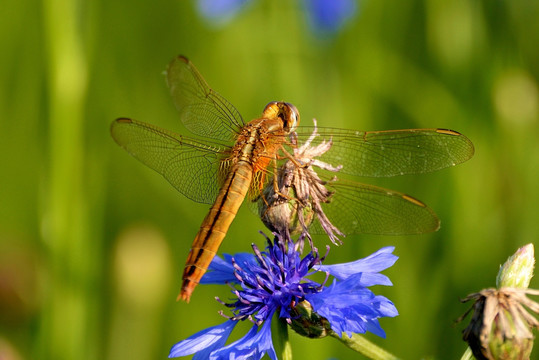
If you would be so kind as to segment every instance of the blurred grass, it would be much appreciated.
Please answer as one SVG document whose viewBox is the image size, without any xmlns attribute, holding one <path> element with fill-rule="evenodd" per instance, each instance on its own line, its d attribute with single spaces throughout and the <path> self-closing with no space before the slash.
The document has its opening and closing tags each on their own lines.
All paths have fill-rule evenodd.
<svg viewBox="0 0 539 360">
<path fill-rule="evenodd" d="M 539 148 L 536 143 L 539 131 L 539 42 L 538 3 L 530 1 L 455 1 L 361 2 L 361 13 L 332 41 L 314 39 L 297 2 L 257 0 L 224 28 L 212 29 L 194 13 L 192 2 L 73 2 L 66 0 L 49 0 L 42 2 L 8 2 L 0 15 L 0 114 L 0 156 L 2 167 L 0 184 L 0 353 L 11 354 L 9 359 L 146 359 L 165 358 L 171 345 L 201 329 L 221 321 L 213 296 L 227 297 L 226 291 L 217 287 L 198 288 L 190 304 L 175 303 L 185 256 L 208 206 L 194 204 L 174 191 L 163 179 L 128 156 L 111 141 L 108 128 L 114 117 L 127 116 L 183 133 L 161 73 L 170 59 L 179 53 L 189 56 L 212 86 L 239 108 L 246 120 L 257 116 L 269 100 L 286 100 L 298 106 L 304 124 L 317 117 L 319 125 L 369 130 L 421 127 L 453 128 L 467 135 L 476 145 L 476 155 L 469 163 L 437 173 L 384 180 L 362 180 L 409 193 L 428 203 L 442 218 L 442 229 L 435 234 L 412 237 L 348 236 L 343 246 L 331 250 L 332 262 L 351 261 L 386 245 L 396 245 L 400 261 L 387 272 L 395 286 L 376 289 L 394 301 L 400 312 L 399 318 L 381 320 L 388 339 L 370 338 L 402 358 L 431 357 L 453 360 L 465 350 L 459 332 L 465 326 L 451 324 L 466 308 L 457 299 L 484 287 L 493 286 L 497 268 L 517 247 L 539 239 Z M 262 243 L 259 224 L 246 209 L 238 215 L 222 247 L 223 252 L 245 251 L 251 242 Z M 356 357 L 331 338 L 314 341 L 291 335 L 295 357 L 318 359 Z"/>
</svg>

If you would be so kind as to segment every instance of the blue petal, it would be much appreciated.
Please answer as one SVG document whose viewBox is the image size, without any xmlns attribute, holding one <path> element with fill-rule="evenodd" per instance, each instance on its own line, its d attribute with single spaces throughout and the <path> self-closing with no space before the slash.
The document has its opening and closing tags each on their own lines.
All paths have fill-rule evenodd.
<svg viewBox="0 0 539 360">
<path fill-rule="evenodd" d="M 265 321 L 258 331 L 258 325 L 254 325 L 248 333 L 244 337 L 233 343 L 212 353 L 209 358 L 211 360 L 239 359 L 252 359 L 259 360 L 267 353 L 272 360 L 278 360 L 272 343 L 271 330 L 271 321 Z"/>
<path fill-rule="evenodd" d="M 197 8 L 199 13 L 205 18 L 211 21 L 217 25 L 222 25 L 228 22 L 241 11 L 250 0 L 198 0 Z"/>
<path fill-rule="evenodd" d="M 393 303 L 388 299 L 382 296 L 377 296 L 377 298 L 379 302 L 379 312 L 383 315 L 381 316 L 390 317 L 394 317 L 398 315 L 399 315 L 398 311 Z"/>
<path fill-rule="evenodd" d="M 309 301 L 315 310 L 327 307 L 330 309 L 344 309 L 356 305 L 370 302 L 375 296 L 369 289 L 359 286 L 355 286 L 355 279 L 351 278 L 353 281 L 334 282 L 331 286 L 327 287 L 321 292 L 306 295 L 307 300 Z"/>
<path fill-rule="evenodd" d="M 392 254 L 394 247 L 390 246 L 391 247 L 385 247 L 365 258 L 352 262 L 340 264 L 315 266 L 316 270 L 327 272 L 338 279 L 342 280 L 346 279 L 350 276 L 359 273 L 377 273 L 390 267 L 395 263 L 398 258 L 397 256 Z"/>
<path fill-rule="evenodd" d="M 371 319 L 371 320 L 367 322 L 367 331 L 372 333 L 382 338 L 385 338 L 386 336 L 385 332 L 381 327 L 379 323 L 378 319 Z"/>
<path fill-rule="evenodd" d="M 316 313 L 325 318 L 329 321 L 333 331 L 340 335 L 344 332 L 350 335 L 353 333 L 364 333 L 368 331 L 385 338 L 385 334 L 379 325 L 377 319 L 381 317 L 392 317 L 399 314 L 393 304 L 386 298 L 382 296 L 376 296 L 368 289 L 361 285 L 361 279 L 365 274 L 360 273 L 349 277 L 344 281 L 334 281 L 332 285 L 326 288 L 321 292 L 306 295 L 306 298 L 311 304 Z"/>
<path fill-rule="evenodd" d="M 330 35 L 335 33 L 341 29 L 347 20 L 351 19 L 355 14 L 357 10 L 357 6 L 356 1 L 352 0 L 305 0 L 304 3 L 307 9 L 309 22 L 313 31 L 321 35 L 328 34 Z"/>
<path fill-rule="evenodd" d="M 231 332 L 237 323 L 236 321 L 229 320 L 224 323 L 201 331 L 182 341 L 174 345 L 171 349 L 168 357 L 171 358 L 189 355 L 197 353 L 193 359 L 207 359 L 211 352 L 223 346 L 228 338 Z"/>
<path fill-rule="evenodd" d="M 232 259 L 234 259 L 240 266 L 257 262 L 253 254 L 245 253 L 238 253 L 233 256 L 226 254 L 223 255 L 224 259 L 222 259 L 218 256 L 214 257 L 208 269 L 208 272 L 205 273 L 200 282 L 202 284 L 213 284 L 240 283 L 234 274 L 234 268 L 232 264 Z"/>
<path fill-rule="evenodd" d="M 229 263 L 217 256 L 213 258 L 208 270 L 203 276 L 199 284 L 223 284 L 237 280 L 234 275 L 233 266 Z"/>
<path fill-rule="evenodd" d="M 255 358 L 257 355 L 259 359 L 263 357 L 266 352 L 270 358 L 274 360 L 278 360 L 273 345 L 272 340 L 271 325 L 271 321 L 268 320 L 263 323 L 257 334 L 253 338 L 238 346 L 239 349 L 256 349 L 255 354 Z"/>
<path fill-rule="evenodd" d="M 382 274 L 376 273 L 359 273 L 362 275 L 355 280 L 357 281 L 358 285 L 365 287 L 368 287 L 376 285 L 392 286 L 392 283 L 388 277 Z"/>
</svg>

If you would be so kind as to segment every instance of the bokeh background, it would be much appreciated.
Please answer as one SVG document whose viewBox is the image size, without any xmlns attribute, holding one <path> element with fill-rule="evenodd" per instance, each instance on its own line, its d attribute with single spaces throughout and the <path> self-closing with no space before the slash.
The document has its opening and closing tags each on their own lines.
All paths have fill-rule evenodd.
<svg viewBox="0 0 539 360">
<path fill-rule="evenodd" d="M 366 0 L 355 2 L 341 28 L 324 27 L 309 11 L 324 1 L 254 0 L 227 17 L 203 17 L 196 1 L 45 0 L 41 1 L 7 1 L 0 12 L 0 339 L 0 359 L 165 359 L 172 344 L 223 320 L 216 312 L 223 308 L 212 297 L 227 297 L 227 290 L 214 286 L 198 287 L 190 304 L 175 301 L 188 248 L 209 206 L 196 204 L 176 192 L 164 179 L 129 156 L 110 138 L 109 125 L 118 116 L 130 117 L 185 134 L 171 100 L 162 74 L 168 62 L 179 53 L 190 57 L 213 88 L 235 104 L 246 120 L 258 116 L 267 102 L 281 99 L 296 104 L 306 124 L 315 116 L 321 126 L 374 130 L 425 127 L 458 129 L 474 142 L 477 155 L 465 164 L 431 174 L 387 179 L 357 179 L 408 193 L 428 203 L 443 220 L 438 233 L 406 237 L 348 236 L 343 246 L 330 250 L 331 262 L 353 261 L 383 246 L 395 245 L 399 261 L 387 272 L 395 286 L 374 289 L 393 300 L 401 315 L 381 321 L 388 338 L 367 337 L 403 358 L 455 359 L 466 349 L 460 338 L 465 325 L 452 322 L 469 307 L 458 302 L 466 294 L 494 285 L 498 266 L 520 246 L 539 240 L 539 2 L 529 0 L 501 1 Z M 246 209 L 241 210 L 221 248 L 222 252 L 248 251 L 252 242 L 263 245 L 262 224 Z M 352 359 L 358 356 L 333 339 L 310 340 L 291 334 L 292 347 L 297 358 L 322 359 Z M 330 242 L 326 237 L 317 237 L 319 248 Z M 235 330 L 242 337 L 245 327 Z"/>
</svg>

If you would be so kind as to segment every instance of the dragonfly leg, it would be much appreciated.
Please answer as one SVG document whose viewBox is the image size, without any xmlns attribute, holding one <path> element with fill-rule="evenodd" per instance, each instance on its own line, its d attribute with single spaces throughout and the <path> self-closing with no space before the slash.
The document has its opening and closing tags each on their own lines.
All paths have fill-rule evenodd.
<svg viewBox="0 0 539 360">
<path fill-rule="evenodd" d="M 286 155 L 283 157 L 279 159 L 287 159 L 293 163 L 296 167 L 301 168 L 305 168 L 309 167 L 309 164 L 303 164 L 291 154 L 281 145 L 281 151 Z"/>
</svg>

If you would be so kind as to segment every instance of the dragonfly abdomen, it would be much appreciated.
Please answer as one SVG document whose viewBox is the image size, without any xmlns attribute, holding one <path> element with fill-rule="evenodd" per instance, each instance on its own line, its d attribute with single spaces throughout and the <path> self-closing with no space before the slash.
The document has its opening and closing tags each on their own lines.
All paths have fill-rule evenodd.
<svg viewBox="0 0 539 360">
<path fill-rule="evenodd" d="M 193 291 L 206 271 L 209 265 L 214 257 L 247 193 L 253 174 L 253 166 L 247 162 L 239 161 L 230 172 L 225 181 L 218 195 L 216 200 L 204 220 L 194 240 L 184 268 L 182 288 L 179 297 L 188 302 Z"/>
</svg>

